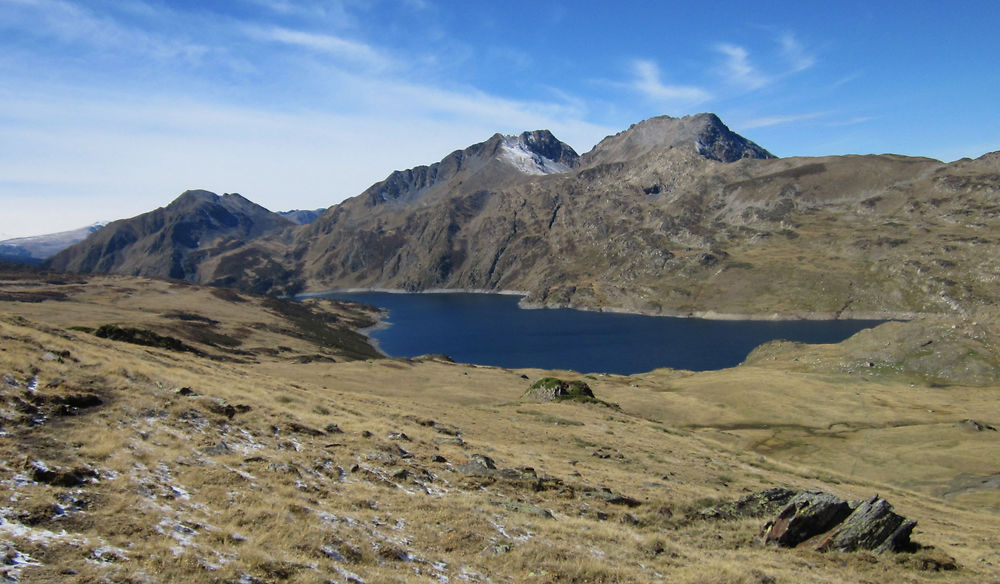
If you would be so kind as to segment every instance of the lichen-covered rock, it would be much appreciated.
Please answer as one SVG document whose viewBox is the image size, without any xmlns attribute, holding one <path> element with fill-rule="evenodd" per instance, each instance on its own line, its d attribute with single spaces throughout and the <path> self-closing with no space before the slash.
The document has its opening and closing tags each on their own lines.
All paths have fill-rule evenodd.
<svg viewBox="0 0 1000 584">
<path fill-rule="evenodd" d="M 496 468 L 495 463 L 492 458 L 484 455 L 474 454 L 469 461 L 456 467 L 457 471 L 470 476 L 490 476 L 495 474 Z"/>
<path fill-rule="evenodd" d="M 534 382 L 523 395 L 522 399 L 544 402 L 569 399 L 590 400 L 596 400 L 590 387 L 583 381 L 566 381 L 552 377 L 545 377 Z"/>
<path fill-rule="evenodd" d="M 871 550 L 877 553 L 885 552 L 914 551 L 915 546 L 909 539 L 917 521 L 909 520 L 893 512 L 892 507 L 885 499 L 875 496 L 856 507 L 831 536 L 827 538 L 820 544 L 819 549 L 843 551 Z"/>
<path fill-rule="evenodd" d="M 765 542 L 785 547 L 795 547 L 805 542 L 821 551 L 837 551 L 846 552 L 865 550 L 877 552 L 915 552 L 921 547 L 909 540 L 916 523 L 893 512 L 892 507 L 885 499 L 875 496 L 867 500 L 850 503 L 827 493 L 816 491 L 805 491 L 794 495 L 773 520 L 766 525 Z M 786 489 L 771 489 L 745 497 L 736 503 L 717 506 L 702 512 L 705 517 L 733 518 L 748 515 L 739 513 L 740 509 L 750 510 L 759 505 L 766 505 L 768 500 L 779 500 L 793 492 Z"/>
<path fill-rule="evenodd" d="M 786 506 L 797 493 L 787 488 L 777 487 L 749 494 L 734 502 L 721 503 L 703 510 L 699 513 L 704 519 L 722 519 L 755 518 L 773 515 Z"/>
<path fill-rule="evenodd" d="M 805 491 L 794 496 L 773 521 L 765 536 L 765 543 L 774 543 L 783 547 L 794 547 L 808 539 L 832 529 L 851 514 L 851 508 L 846 501 L 820 491 Z"/>
</svg>

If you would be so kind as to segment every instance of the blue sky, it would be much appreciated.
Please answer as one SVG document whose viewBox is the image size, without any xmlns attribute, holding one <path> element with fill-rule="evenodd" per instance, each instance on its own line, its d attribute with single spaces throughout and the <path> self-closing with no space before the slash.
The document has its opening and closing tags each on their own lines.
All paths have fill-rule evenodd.
<svg viewBox="0 0 1000 584">
<path fill-rule="evenodd" d="M 582 154 L 604 137 L 651 116 L 716 112 L 734 130 L 781 156 L 890 152 L 952 160 L 1000 149 L 1000 66 L 995 65 L 1000 49 L 1000 6 L 995 1 L 773 2 L 539 2 L 535 1 L 351 0 L 0 0 L 0 239 L 56 231 L 135 215 L 166 204 L 188 187 L 238 193 L 273 210 L 326 207 L 363 190 L 392 171 L 428 163 L 497 133 L 548 128 Z"/>
</svg>

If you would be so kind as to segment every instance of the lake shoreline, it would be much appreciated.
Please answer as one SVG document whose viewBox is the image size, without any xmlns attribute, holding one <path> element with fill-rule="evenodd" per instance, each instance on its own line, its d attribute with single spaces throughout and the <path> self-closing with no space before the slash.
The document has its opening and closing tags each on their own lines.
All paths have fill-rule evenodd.
<svg viewBox="0 0 1000 584">
<path fill-rule="evenodd" d="M 474 293 L 451 289 L 415 293 L 361 290 L 317 292 L 299 298 L 322 297 L 360 302 L 382 308 L 372 314 L 379 321 L 359 331 L 379 354 L 395 358 L 413 358 L 428 354 L 447 354 L 455 361 L 511 368 L 567 369 L 628 375 L 663 367 L 699 371 L 737 366 L 758 345 L 776 339 L 822 344 L 839 342 L 862 329 L 880 325 L 886 319 L 806 318 L 775 319 L 771 317 L 737 318 L 724 314 L 649 315 L 626 310 L 584 310 L 561 306 L 525 305 L 522 294 L 481 291 Z M 524 308 L 554 308 L 530 312 Z"/>
<path fill-rule="evenodd" d="M 938 314 L 909 312 L 823 312 L 798 311 L 785 313 L 726 313 L 713 310 L 695 311 L 657 311 L 608 306 L 598 307 L 579 305 L 568 303 L 545 303 L 526 301 L 529 292 L 512 290 L 437 288 L 415 291 L 401 289 L 374 287 L 357 287 L 325 290 L 300 294 L 295 296 L 296 300 L 309 298 L 322 297 L 332 294 L 345 293 L 429 294 L 489 294 L 522 297 L 518 304 L 520 308 L 527 310 L 554 309 L 569 309 L 590 312 L 628 314 L 656 317 L 681 318 L 727 321 L 802 321 L 863 320 L 908 321 L 924 317 L 943 316 Z"/>
<path fill-rule="evenodd" d="M 362 335 L 366 338 L 368 344 L 378 353 L 384 357 L 392 357 L 382 350 L 381 345 L 379 340 L 373 336 L 373 333 L 389 328 L 392 324 L 389 320 L 389 310 L 380 308 L 378 312 L 378 316 L 375 323 L 369 326 L 357 330 L 356 332 Z"/>
</svg>

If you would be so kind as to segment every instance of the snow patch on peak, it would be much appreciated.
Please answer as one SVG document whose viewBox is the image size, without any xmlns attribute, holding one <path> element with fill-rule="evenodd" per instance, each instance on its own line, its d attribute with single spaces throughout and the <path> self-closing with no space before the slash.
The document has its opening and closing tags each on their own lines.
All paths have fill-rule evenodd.
<svg viewBox="0 0 1000 584">
<path fill-rule="evenodd" d="M 531 150 L 524 137 L 518 136 L 503 136 L 500 149 L 499 159 L 512 165 L 523 173 L 531 175 L 544 175 L 568 172 L 572 169 L 564 164 L 542 156 Z M 527 141 L 534 142 L 534 136 L 527 135 Z"/>
</svg>

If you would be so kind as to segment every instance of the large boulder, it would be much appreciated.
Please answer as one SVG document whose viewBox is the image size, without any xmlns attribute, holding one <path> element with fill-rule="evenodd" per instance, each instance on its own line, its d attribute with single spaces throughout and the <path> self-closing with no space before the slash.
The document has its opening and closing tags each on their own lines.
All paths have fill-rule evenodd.
<svg viewBox="0 0 1000 584">
<path fill-rule="evenodd" d="M 805 491 L 794 496 L 771 523 L 765 537 L 765 543 L 774 543 L 783 547 L 794 547 L 808 539 L 832 529 L 851 514 L 851 508 L 846 501 L 820 491 Z"/>
<path fill-rule="evenodd" d="M 766 525 L 765 542 L 785 547 L 795 547 L 806 542 L 821 551 L 846 551 L 869 550 L 877 553 L 890 552 L 914 552 L 920 547 L 909 540 L 916 523 L 893 512 L 892 507 L 885 499 L 875 496 L 867 500 L 851 503 L 821 491 L 805 491 L 795 495 L 773 520 Z"/>
</svg>

